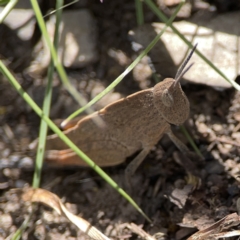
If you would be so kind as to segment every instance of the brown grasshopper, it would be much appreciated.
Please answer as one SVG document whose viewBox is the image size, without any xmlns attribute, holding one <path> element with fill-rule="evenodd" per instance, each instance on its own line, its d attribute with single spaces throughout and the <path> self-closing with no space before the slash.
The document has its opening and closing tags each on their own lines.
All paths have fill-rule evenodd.
<svg viewBox="0 0 240 240">
<path fill-rule="evenodd" d="M 166 133 L 176 146 L 184 153 L 188 153 L 188 148 L 171 132 L 171 124 L 179 125 L 185 122 L 189 115 L 189 102 L 180 85 L 180 80 L 193 64 L 184 69 L 196 48 L 196 44 L 191 52 L 178 71 L 176 75 L 175 79 L 167 78 L 163 81 L 157 84 L 152 88 L 140 91 L 117 101 L 94 113 L 83 118 L 73 127 L 64 132 L 76 145 L 98 165 L 101 167 L 118 165 L 124 162 L 126 158 L 139 151 L 139 153 L 128 166 L 125 173 L 127 177 L 132 175 L 150 151 L 158 142 L 162 137 Z M 82 160 L 56 135 L 52 135 L 47 138 L 45 159 L 59 165 L 70 165 L 87 166 L 87 164 Z M 95 120 L 100 117 L 105 125 L 97 125 Z"/>
</svg>

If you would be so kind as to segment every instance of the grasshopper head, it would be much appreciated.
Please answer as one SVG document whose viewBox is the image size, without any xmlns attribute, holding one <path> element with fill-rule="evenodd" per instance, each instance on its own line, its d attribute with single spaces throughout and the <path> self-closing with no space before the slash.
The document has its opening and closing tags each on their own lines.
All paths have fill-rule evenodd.
<svg viewBox="0 0 240 240">
<path fill-rule="evenodd" d="M 153 92 L 154 96 L 154 101 L 155 107 L 159 110 L 160 114 L 164 117 L 166 121 L 170 123 L 170 124 L 179 125 L 185 122 L 189 115 L 189 102 L 185 94 L 182 90 L 180 83 L 176 83 L 176 80 L 175 80 L 171 78 L 166 78 L 164 81 L 159 83 L 155 85 Z"/>
<path fill-rule="evenodd" d="M 164 79 L 164 81 L 156 84 L 153 90 L 154 100 L 155 107 L 159 110 L 160 114 L 165 118 L 165 120 L 171 124 L 179 125 L 185 122 L 189 115 L 189 102 L 185 94 L 182 89 L 180 84 L 180 80 L 187 71 L 192 67 L 193 63 L 191 64 L 184 70 L 185 67 L 191 57 L 197 46 L 196 44 L 187 58 L 179 69 L 176 75 L 175 79 L 169 78 Z"/>
</svg>

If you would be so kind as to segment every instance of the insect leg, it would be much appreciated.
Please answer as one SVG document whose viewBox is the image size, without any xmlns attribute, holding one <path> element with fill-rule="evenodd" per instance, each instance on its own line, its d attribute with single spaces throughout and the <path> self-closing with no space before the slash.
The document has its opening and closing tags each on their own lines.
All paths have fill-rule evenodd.
<svg viewBox="0 0 240 240">
<path fill-rule="evenodd" d="M 201 179 L 199 175 L 199 171 L 197 166 L 196 164 L 196 160 L 199 160 L 203 158 L 201 158 L 196 154 L 190 151 L 189 150 L 185 144 L 180 140 L 172 133 L 171 129 L 168 129 L 166 133 L 174 144 L 175 144 L 178 149 L 182 152 L 185 157 L 183 158 L 180 157 L 179 159 L 179 163 L 183 166 L 188 173 L 188 183 L 193 185 L 193 186 L 197 187 L 201 185 Z"/>
<path fill-rule="evenodd" d="M 148 154 L 151 148 L 149 147 L 145 148 L 144 148 L 129 164 L 125 170 L 125 178 L 127 186 L 131 189 L 131 177 L 135 172 L 136 170 L 143 161 Z"/>
<path fill-rule="evenodd" d="M 183 153 L 187 155 L 190 152 L 186 145 L 174 135 L 171 129 L 169 128 L 166 133 L 169 137 L 171 140 L 179 150 Z"/>
</svg>

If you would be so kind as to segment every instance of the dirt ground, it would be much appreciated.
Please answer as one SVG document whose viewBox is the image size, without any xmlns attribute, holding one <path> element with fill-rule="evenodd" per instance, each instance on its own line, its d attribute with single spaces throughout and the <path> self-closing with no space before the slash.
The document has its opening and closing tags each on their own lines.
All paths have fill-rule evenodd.
<svg viewBox="0 0 240 240">
<path fill-rule="evenodd" d="M 238 211 L 240 159 L 240 93 L 233 88 L 218 91 L 213 88 L 201 85 L 185 84 L 183 89 L 189 100 L 191 107 L 189 119 L 184 124 L 203 155 L 205 160 L 194 162 L 194 167 L 186 167 L 201 179 L 201 183 L 197 186 L 196 182 L 191 181 L 185 167 L 178 163 L 184 161 L 184 156 L 180 154 L 168 137 L 164 136 L 146 158 L 133 177 L 134 199 L 142 209 L 152 220 L 154 224 L 149 224 L 135 209 L 91 169 L 71 167 L 67 168 L 44 166 L 41 187 L 55 193 L 72 213 L 82 216 L 111 239 L 125 240 L 141 239 L 138 235 L 130 230 L 127 224 L 133 222 L 142 228 L 156 239 L 186 239 L 199 229 L 203 229 L 226 216 Z M 0 85 L 0 239 L 5 239 L 10 236 L 18 229 L 29 214 L 31 207 L 29 203 L 24 202 L 21 198 L 22 189 L 31 186 L 34 168 L 35 152 L 28 150 L 28 144 L 37 138 L 40 120 L 8 83 L 1 75 Z M 99 60 L 95 63 L 81 69 L 66 69 L 71 81 L 87 100 L 91 99 L 99 87 L 107 86 L 124 71 L 125 67 L 111 58 L 110 49 L 118 50 L 125 58 L 127 63 L 131 62 L 136 55 L 128 38 L 128 31 L 136 26 L 134 2 L 120 1 L 110 1 L 107 7 L 97 1 L 79 4 L 76 7 L 88 7 L 96 19 L 99 34 L 98 41 Z M 87 239 L 87 237 L 65 218 L 60 216 L 50 208 L 39 204 L 26 229 L 21 238 L 30 240 L 41 239 Z M 16 68 L 17 53 L 11 50 L 10 44 L 19 44 L 13 40 L 1 48 L 1 56 L 11 68 L 23 88 L 33 95 L 37 102 L 41 104 L 44 92 L 44 76 L 40 76 L 37 80 L 24 71 L 32 61 L 24 61 Z M 52 119 L 64 118 L 76 109 L 77 105 L 67 92 L 61 85 L 56 74 L 54 78 L 53 108 Z M 131 73 L 115 88 L 115 92 L 125 96 L 148 87 L 154 86 L 154 80 L 150 79 L 138 82 Z M 125 163 L 115 167 L 103 168 L 120 186 L 124 186 L 124 170 L 128 163 L 135 157 L 130 157 Z M 174 133 L 191 148 L 185 137 L 178 127 L 173 126 Z M 146 8 L 146 22 L 157 21 L 156 17 Z M 0 28 L 6 35 L 5 41 L 13 38 L 12 32 L 6 29 Z M 220 11 L 230 11 L 222 1 L 222 5 L 217 5 Z M 36 42 L 39 34 L 36 30 L 32 43 Z M 227 231 L 239 229 L 238 225 L 233 228 L 231 224 Z M 59 107 L 59 99 L 64 99 Z M 96 109 L 102 106 L 96 104 Z M 211 239 L 207 236 L 201 239 Z M 195 9 L 194 14 L 199 10 Z"/>
</svg>

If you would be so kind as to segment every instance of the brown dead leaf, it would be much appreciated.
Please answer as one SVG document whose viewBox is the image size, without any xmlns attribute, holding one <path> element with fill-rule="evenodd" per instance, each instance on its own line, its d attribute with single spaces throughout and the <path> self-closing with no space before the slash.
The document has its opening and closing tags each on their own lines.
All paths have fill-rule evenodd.
<svg viewBox="0 0 240 240">
<path fill-rule="evenodd" d="M 181 209 L 184 207 L 189 195 L 192 191 L 193 190 L 193 186 L 191 185 L 187 185 L 182 189 L 177 189 L 177 188 L 172 191 L 171 195 L 169 195 L 169 197 L 170 201 L 176 205 Z"/>
<path fill-rule="evenodd" d="M 240 218 L 237 213 L 232 213 L 223 218 L 209 227 L 200 231 L 199 231 L 191 236 L 186 240 L 200 240 L 215 239 L 224 238 L 222 237 L 240 236 L 240 231 L 232 231 L 226 232 L 226 230 L 234 226 L 236 226 L 240 224 Z"/>
<path fill-rule="evenodd" d="M 36 202 L 40 202 L 54 209 L 59 215 L 63 215 L 64 216 L 71 222 L 77 226 L 81 231 L 85 233 L 90 237 L 95 240 L 109 240 L 109 238 L 107 237 L 102 233 L 94 227 L 87 221 L 75 215 L 68 211 L 66 207 L 63 205 L 58 196 L 46 190 L 38 188 L 39 189 L 34 189 L 30 188 L 25 191 L 25 193 L 23 193 L 22 198 L 25 201 Z"/>
<path fill-rule="evenodd" d="M 133 223 L 129 224 L 128 224 L 125 226 L 131 230 L 131 231 L 135 233 L 144 240 L 156 240 L 156 238 L 152 236 L 147 233 L 139 226 Z"/>
</svg>

